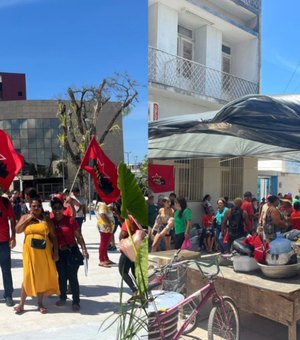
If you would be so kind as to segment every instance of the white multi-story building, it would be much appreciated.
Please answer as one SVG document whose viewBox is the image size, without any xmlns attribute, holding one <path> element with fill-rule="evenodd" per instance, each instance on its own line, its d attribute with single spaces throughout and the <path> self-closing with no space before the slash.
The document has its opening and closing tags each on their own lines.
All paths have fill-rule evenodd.
<svg viewBox="0 0 300 340">
<path fill-rule="evenodd" d="M 261 31 L 260 27 L 261 17 L 261 0 L 149 0 L 149 60 L 148 64 L 149 72 L 149 120 L 173 116 L 204 112 L 220 109 L 225 104 L 244 95 L 259 93 L 261 55 L 260 51 Z M 183 160 L 171 161 L 175 166 L 175 190 L 177 194 L 185 196 L 189 201 L 190 206 L 195 205 L 195 210 L 204 194 L 210 193 L 215 201 L 221 196 L 229 196 L 231 199 L 249 190 L 256 193 L 257 183 L 257 159 L 239 158 L 230 160 L 211 159 Z"/>
</svg>

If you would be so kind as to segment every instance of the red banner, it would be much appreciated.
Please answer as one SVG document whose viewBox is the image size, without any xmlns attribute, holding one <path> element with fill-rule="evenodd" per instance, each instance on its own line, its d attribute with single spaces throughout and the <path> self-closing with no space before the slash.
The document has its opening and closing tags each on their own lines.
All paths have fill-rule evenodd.
<svg viewBox="0 0 300 340">
<path fill-rule="evenodd" d="M 21 154 L 17 153 L 8 134 L 2 130 L 0 130 L 0 185 L 3 190 L 8 190 L 10 185 L 15 177 L 19 172 L 22 168 L 24 163 L 24 158 Z"/>
<path fill-rule="evenodd" d="M 87 149 L 81 164 L 81 168 L 90 173 L 93 177 L 95 187 L 99 195 L 104 202 L 108 204 L 117 201 L 120 196 L 120 192 L 117 186 L 117 182 L 118 178 L 117 169 L 116 165 L 108 158 L 99 145 L 94 136 L 93 136 Z"/>
<path fill-rule="evenodd" d="M 148 167 L 148 181 L 150 189 L 155 193 L 174 191 L 175 186 L 174 173 L 174 167 L 170 165 L 149 164 Z"/>
</svg>

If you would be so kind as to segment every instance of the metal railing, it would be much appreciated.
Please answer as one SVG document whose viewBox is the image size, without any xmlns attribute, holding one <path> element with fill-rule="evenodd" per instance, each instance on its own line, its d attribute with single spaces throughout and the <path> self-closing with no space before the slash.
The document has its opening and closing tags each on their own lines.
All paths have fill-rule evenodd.
<svg viewBox="0 0 300 340">
<path fill-rule="evenodd" d="M 261 0 L 239 0 L 239 2 L 244 3 L 247 7 L 251 7 L 257 10 L 259 10 L 261 6 Z"/>
<path fill-rule="evenodd" d="M 193 93 L 210 97 L 227 102 L 228 102 L 241 97 L 245 95 L 258 93 L 259 89 L 258 83 L 256 83 L 210 68 L 206 66 L 162 51 L 152 47 L 149 47 L 148 58 L 148 76 L 149 82 L 160 84 L 160 85 L 173 87 L 184 91 L 188 94 Z"/>
</svg>

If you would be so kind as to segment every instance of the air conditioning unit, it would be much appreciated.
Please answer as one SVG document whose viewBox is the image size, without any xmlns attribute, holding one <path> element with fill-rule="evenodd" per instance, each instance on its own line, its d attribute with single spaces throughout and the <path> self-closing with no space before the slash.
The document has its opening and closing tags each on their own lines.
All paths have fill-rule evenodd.
<svg viewBox="0 0 300 340">
<path fill-rule="evenodd" d="M 157 102 L 149 102 L 148 105 L 148 118 L 149 122 L 158 120 L 159 118 L 159 106 Z"/>
</svg>

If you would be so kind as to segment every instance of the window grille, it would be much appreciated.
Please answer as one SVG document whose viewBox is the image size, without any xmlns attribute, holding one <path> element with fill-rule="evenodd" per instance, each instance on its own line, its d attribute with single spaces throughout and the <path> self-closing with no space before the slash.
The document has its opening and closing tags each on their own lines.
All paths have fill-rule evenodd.
<svg viewBox="0 0 300 340">
<path fill-rule="evenodd" d="M 243 158 L 236 158 L 234 159 L 228 159 L 230 160 L 222 159 L 220 160 L 221 176 L 221 197 L 228 196 L 230 200 L 234 199 L 241 196 L 243 191 Z"/>
<path fill-rule="evenodd" d="M 203 191 L 203 160 L 199 159 L 194 160 L 175 160 L 175 189 L 177 196 L 181 196 L 185 197 L 189 201 L 197 201 L 201 199 Z"/>
</svg>

